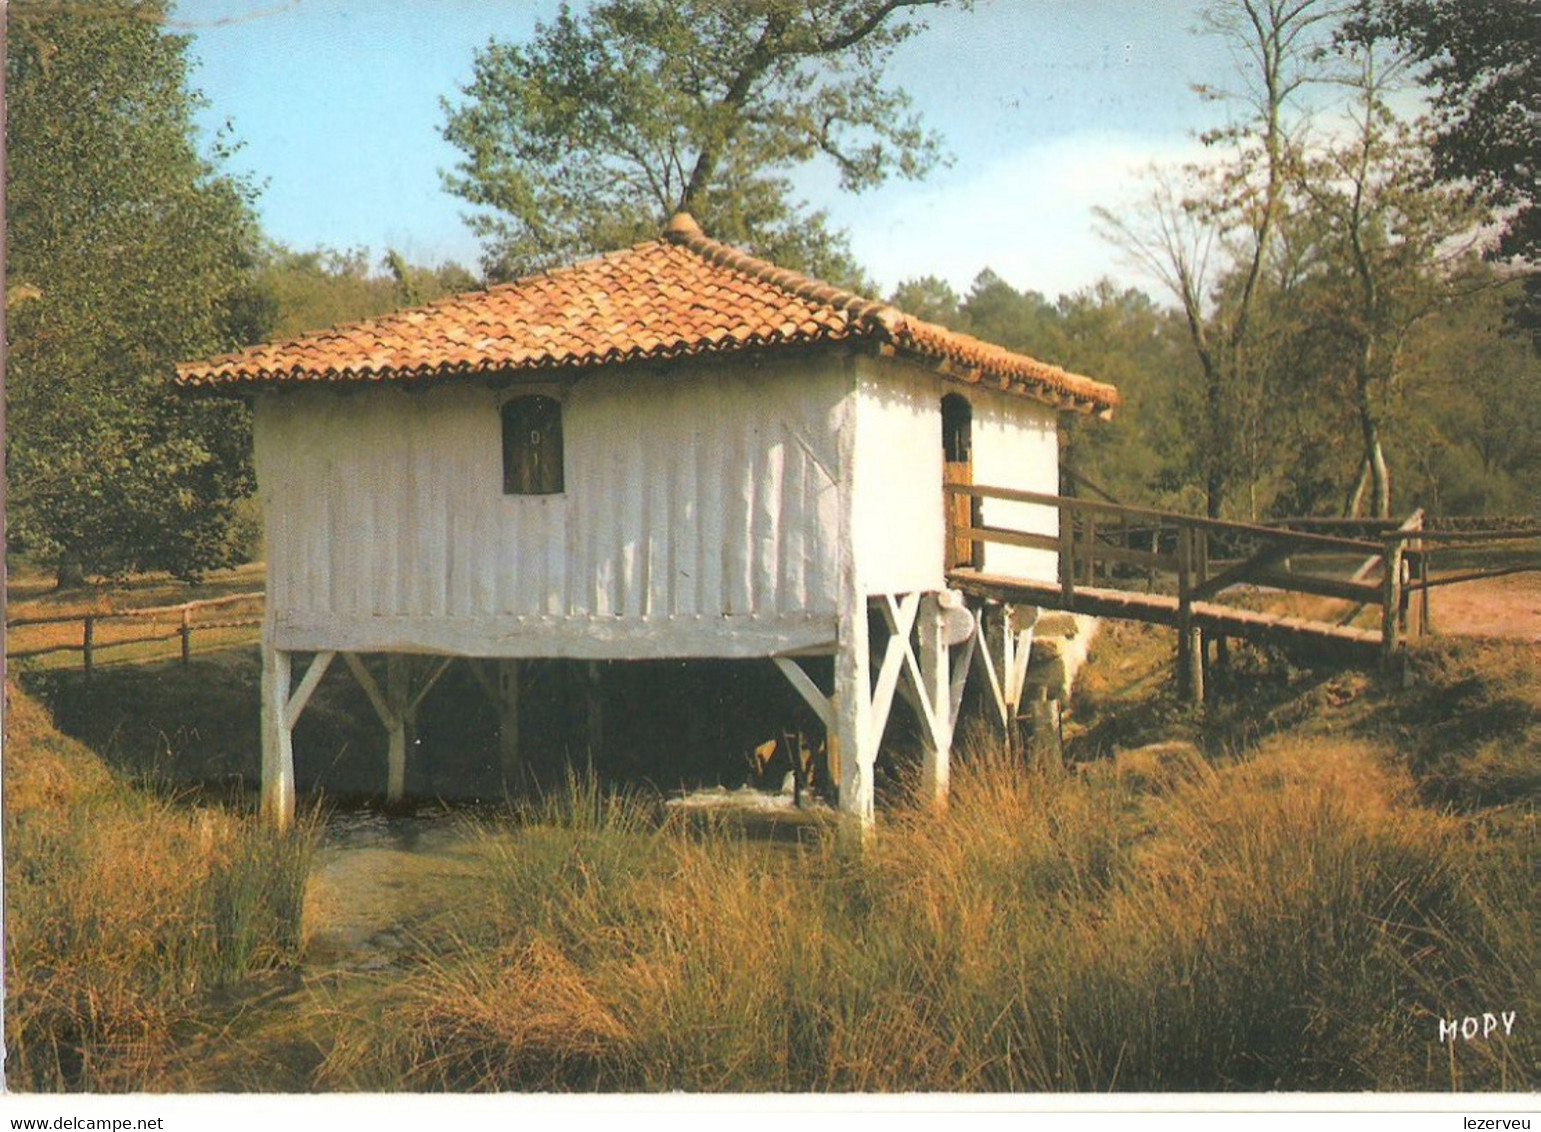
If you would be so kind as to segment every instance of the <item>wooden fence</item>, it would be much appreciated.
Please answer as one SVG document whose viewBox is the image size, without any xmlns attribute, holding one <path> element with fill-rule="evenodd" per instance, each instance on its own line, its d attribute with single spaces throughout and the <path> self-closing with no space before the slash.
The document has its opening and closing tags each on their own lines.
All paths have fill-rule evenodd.
<svg viewBox="0 0 1541 1132">
<path fill-rule="evenodd" d="M 947 545 L 969 550 L 969 559 L 948 566 L 977 574 L 985 542 L 1052 551 L 1058 558 L 1057 606 L 1100 612 L 1174 625 L 1179 631 L 1179 658 L 1198 684 L 1200 659 L 1193 658 L 1198 625 L 1222 637 L 1231 629 L 1265 635 L 1274 627 L 1295 634 L 1379 645 L 1382 657 L 1389 660 L 1402 637 L 1423 635 L 1429 628 L 1428 592 L 1431 587 L 1541 568 L 1541 529 L 1531 520 L 1426 521 L 1421 509 L 1404 520 L 1299 519 L 1265 525 L 1218 520 L 1096 500 L 977 485 L 948 485 L 949 495 L 1041 506 L 1039 528 L 1054 527 L 1054 535 L 982 523 L 979 509 L 947 509 L 951 527 Z M 1222 594 L 1239 588 L 1262 589 L 1343 601 L 1348 608 L 1311 619 L 1249 615 L 1215 604 Z M 1433 559 L 1452 553 L 1469 558 L 1499 549 L 1518 556 L 1515 561 L 1431 576 Z M 1346 628 L 1373 606 L 1376 634 L 1365 641 Z M 1113 592 L 1140 588 L 1150 595 L 1139 600 Z M 951 517 L 972 514 L 968 527 L 958 528 Z"/>
<path fill-rule="evenodd" d="M 245 629 L 261 626 L 264 593 L 257 591 L 166 606 L 14 617 L 6 619 L 7 643 L 6 659 L 11 660 L 68 652 L 80 653 L 84 672 L 91 675 L 103 651 L 179 639 L 182 664 L 190 663 L 194 633 L 218 630 Z M 49 643 L 11 649 L 14 631 L 77 624 L 81 626 L 78 638 L 60 643 Z M 204 617 L 209 611 L 222 611 L 244 605 L 258 607 L 233 616 Z M 148 624 L 151 630 L 137 635 L 123 627 Z"/>
</svg>

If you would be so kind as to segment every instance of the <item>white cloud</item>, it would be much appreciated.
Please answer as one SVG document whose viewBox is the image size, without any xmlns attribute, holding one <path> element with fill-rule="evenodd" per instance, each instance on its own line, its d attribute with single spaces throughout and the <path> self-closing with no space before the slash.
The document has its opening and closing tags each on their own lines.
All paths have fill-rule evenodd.
<svg viewBox="0 0 1541 1132">
<path fill-rule="evenodd" d="M 971 176 L 956 169 L 926 185 L 890 187 L 856 215 L 833 217 L 850 228 L 855 256 L 888 292 L 901 280 L 929 274 L 942 277 L 962 294 L 986 266 L 1017 288 L 1035 290 L 1053 298 L 1091 284 L 1106 276 L 1151 290 L 1149 281 L 1139 277 L 1094 230 L 1092 211 L 1097 205 L 1115 210 L 1140 195 L 1145 172 L 1152 165 L 1200 160 L 1204 151 L 1194 139 L 1081 134 L 1035 145 L 990 163 Z"/>
</svg>

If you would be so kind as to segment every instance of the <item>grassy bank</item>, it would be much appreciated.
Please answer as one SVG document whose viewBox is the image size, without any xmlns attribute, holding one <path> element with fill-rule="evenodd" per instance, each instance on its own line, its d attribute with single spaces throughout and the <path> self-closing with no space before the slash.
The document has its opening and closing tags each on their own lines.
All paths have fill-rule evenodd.
<svg viewBox="0 0 1541 1132">
<path fill-rule="evenodd" d="M 285 1062 L 285 1087 L 342 1090 L 1036 1091 L 1041 1090 L 1533 1090 L 1540 1087 L 1541 910 L 1541 650 L 1518 644 L 1433 642 L 1410 655 L 1408 681 L 1311 670 L 1238 649 L 1221 700 L 1195 711 L 1167 694 L 1170 640 L 1126 627 L 1105 633 L 1068 727 L 1070 763 L 1021 764 L 978 738 L 957 756 L 953 802 L 944 816 L 900 803 L 880 814 L 878 837 L 858 860 L 825 839 L 769 843 L 730 820 L 668 813 L 655 796 L 612 792 L 587 781 L 505 820 L 473 827 L 460 894 L 405 931 L 385 966 L 331 970 L 278 997 L 246 996 L 233 1026 L 229 1000 L 257 977 L 301 959 L 300 900 L 310 841 L 271 838 L 240 817 L 125 787 L 86 749 L 58 734 L 36 703 L 13 691 L 6 743 L 7 1054 L 13 1088 L 161 1089 L 272 1088 L 263 1067 Z M 1512 1034 L 1442 1042 L 1439 1021 L 1516 1012 Z M 164 672 L 166 703 L 209 694 Z"/>
<path fill-rule="evenodd" d="M 318 1079 L 325 1088 L 767 1091 L 1534 1089 L 1541 1081 L 1541 1043 L 1523 1023 L 1503 1041 L 1441 1042 L 1439 1020 L 1510 1010 L 1530 1019 L 1541 1004 L 1534 796 L 1510 795 L 1507 823 L 1430 806 L 1416 756 L 1387 745 L 1379 709 L 1399 694 L 1363 683 L 1353 729 L 1299 714 L 1305 701 L 1342 699 L 1330 681 L 1304 677 L 1274 698 L 1275 729 L 1234 754 L 1210 757 L 1183 743 L 1102 760 L 1077 771 L 1030 770 L 981 747 L 961 757 L 952 808 L 944 818 L 915 809 L 885 815 L 879 839 L 859 864 L 826 844 L 775 850 L 719 827 L 706 836 L 638 800 L 582 787 L 511 840 L 489 841 L 488 905 L 464 919 L 458 937 L 341 1024 Z M 1539 757 L 1528 723 L 1512 713 L 1504 731 L 1517 763 Z M 1463 746 L 1475 771 L 1492 732 Z"/>
<path fill-rule="evenodd" d="M 314 838 L 308 831 L 281 838 L 258 827 L 253 819 L 221 810 L 179 804 L 128 785 L 113 775 L 92 751 L 57 732 L 39 704 L 12 685 L 7 690 L 5 759 L 6 1081 L 8 1088 L 27 1090 L 143 1091 L 178 1087 L 168 1070 L 174 1052 L 212 996 L 232 989 L 253 975 L 292 964 L 300 953 L 300 908 Z"/>
</svg>

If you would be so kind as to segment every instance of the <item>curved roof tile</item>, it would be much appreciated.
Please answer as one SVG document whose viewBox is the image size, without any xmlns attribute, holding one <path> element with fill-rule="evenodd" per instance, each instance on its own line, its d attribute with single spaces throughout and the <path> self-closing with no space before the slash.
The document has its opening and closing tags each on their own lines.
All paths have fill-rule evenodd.
<svg viewBox="0 0 1541 1132">
<path fill-rule="evenodd" d="M 1062 407 L 1107 414 L 1121 401 L 1114 387 L 908 315 L 891 306 L 778 267 L 706 236 L 688 214 L 677 214 L 658 239 L 481 291 L 457 295 L 423 306 L 178 367 L 175 382 L 185 388 L 246 389 L 303 382 L 400 381 L 508 370 L 545 370 L 851 341 L 926 364 L 954 380 L 989 384 Z"/>
</svg>

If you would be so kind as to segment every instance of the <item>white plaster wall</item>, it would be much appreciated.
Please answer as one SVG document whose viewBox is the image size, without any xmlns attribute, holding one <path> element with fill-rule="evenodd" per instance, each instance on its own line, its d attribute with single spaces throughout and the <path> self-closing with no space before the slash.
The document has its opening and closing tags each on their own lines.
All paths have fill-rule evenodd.
<svg viewBox="0 0 1541 1132">
<path fill-rule="evenodd" d="M 941 488 L 943 474 L 940 403 L 947 390 L 935 375 L 917 366 L 864 356 L 857 361 L 852 534 L 860 588 L 868 595 L 940 590 L 943 586 L 945 518 Z"/>
<path fill-rule="evenodd" d="M 372 387 L 345 394 L 323 388 L 257 396 L 255 423 L 259 492 L 267 522 L 269 587 L 280 648 L 414 649 L 485 656 L 733 656 L 826 645 L 835 635 L 839 557 L 838 432 L 851 410 L 850 360 L 826 358 L 817 368 L 809 361 L 694 366 L 687 370 L 617 369 L 561 386 L 530 387 L 563 400 L 565 491 L 557 496 L 505 496 L 502 492 L 499 404 L 508 396 L 474 381 L 428 388 Z"/>
<path fill-rule="evenodd" d="M 1058 439 L 1056 410 L 1039 402 L 975 387 L 963 390 L 973 407 L 973 478 L 976 485 L 1009 488 L 1054 494 L 1058 492 Z M 1053 581 L 1058 578 L 1058 557 L 1053 551 L 986 543 L 984 550 L 983 571 L 1030 579 Z M 984 525 L 1053 536 L 1058 534 L 1058 512 L 1051 507 L 996 500 L 983 500 L 981 519 Z"/>
</svg>

